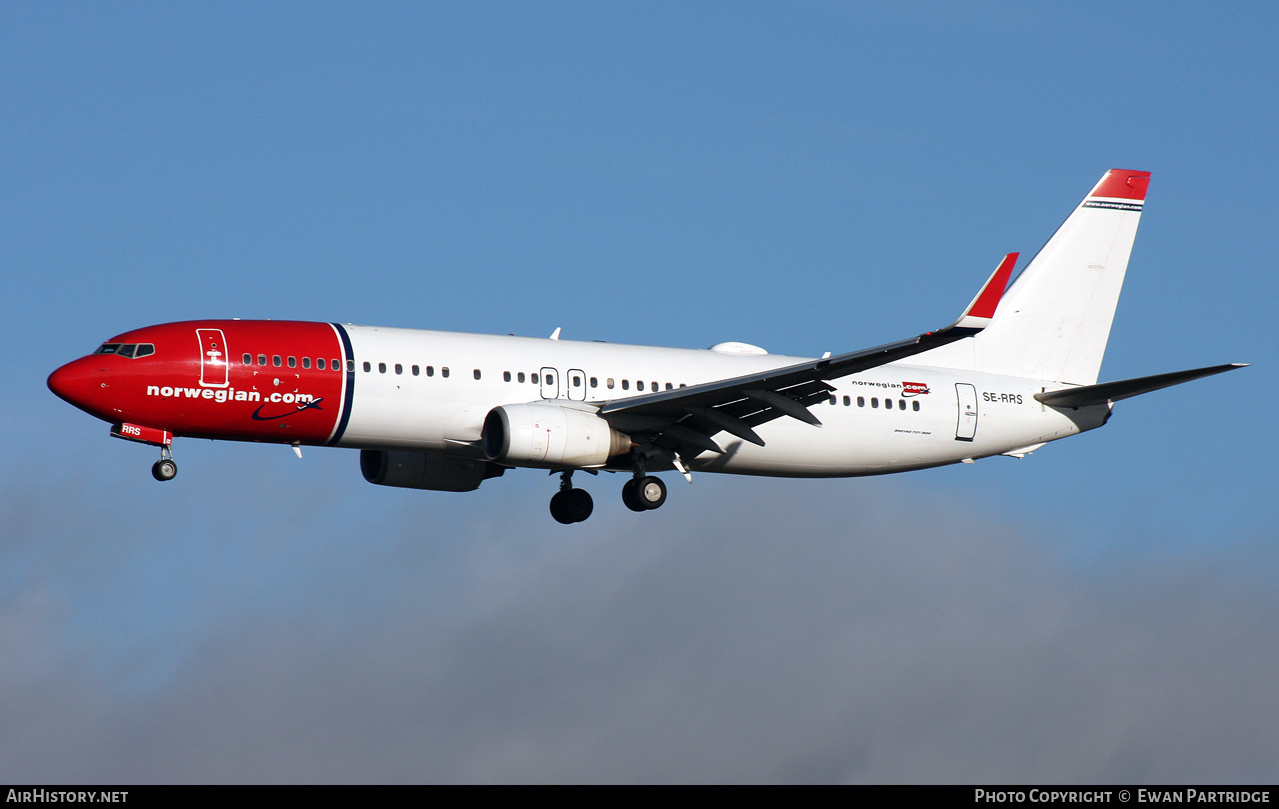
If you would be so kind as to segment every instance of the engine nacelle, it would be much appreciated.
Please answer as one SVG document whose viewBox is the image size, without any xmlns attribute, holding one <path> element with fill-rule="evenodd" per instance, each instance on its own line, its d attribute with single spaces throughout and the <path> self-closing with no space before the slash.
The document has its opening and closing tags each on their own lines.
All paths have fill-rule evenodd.
<svg viewBox="0 0 1279 809">
<path fill-rule="evenodd" d="M 610 457 L 630 452 L 631 438 L 612 429 L 606 420 L 592 413 L 550 404 L 513 404 L 494 408 L 486 417 L 482 434 L 482 443 L 485 454 L 491 460 L 513 465 L 552 468 L 584 468 L 603 467 Z"/>
<path fill-rule="evenodd" d="M 400 451 L 361 450 L 360 463 L 362 474 L 368 482 L 380 485 L 409 488 L 459 492 L 476 490 L 485 479 L 501 476 L 506 471 L 503 467 L 486 461 L 457 458 L 431 453 Z"/>
</svg>

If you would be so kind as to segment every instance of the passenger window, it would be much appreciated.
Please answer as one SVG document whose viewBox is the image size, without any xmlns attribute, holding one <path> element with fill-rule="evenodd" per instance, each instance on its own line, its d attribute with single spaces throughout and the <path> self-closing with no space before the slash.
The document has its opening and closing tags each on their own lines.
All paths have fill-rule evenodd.
<svg viewBox="0 0 1279 809">
<path fill-rule="evenodd" d="M 247 353 L 243 355 L 243 365 L 251 365 L 253 361 L 253 356 Z"/>
<path fill-rule="evenodd" d="M 920 409 L 920 404 L 917 400 L 912 402 L 912 407 L 913 411 L 918 412 Z"/>
<path fill-rule="evenodd" d="M 282 363 L 281 355 L 272 355 L 272 365 L 275 367 L 281 367 Z"/>
<path fill-rule="evenodd" d="M 379 362 L 378 367 L 379 373 L 386 373 L 387 367 L 384 362 Z"/>
<path fill-rule="evenodd" d="M 598 379 L 595 377 L 590 377 L 590 388 L 598 388 Z"/>
<path fill-rule="evenodd" d="M 319 370 L 326 370 L 326 360 L 323 358 L 317 358 L 316 363 L 316 368 Z"/>
<path fill-rule="evenodd" d="M 443 378 L 448 378 L 450 374 L 450 369 L 446 366 L 441 368 L 441 374 Z"/>
<path fill-rule="evenodd" d="M 613 389 L 615 385 L 613 378 L 606 378 L 606 387 L 609 389 Z"/>
<path fill-rule="evenodd" d="M 512 378 L 511 372 L 507 371 L 503 371 L 503 378 L 505 382 L 511 382 Z"/>
<path fill-rule="evenodd" d="M 524 383 L 526 380 L 526 376 L 524 372 L 517 372 L 517 381 L 520 383 Z"/>
<path fill-rule="evenodd" d="M 673 388 L 672 384 L 668 382 L 665 385 L 665 389 L 668 390 L 672 390 Z"/>
<path fill-rule="evenodd" d="M 478 381 L 481 379 L 481 373 L 480 369 L 474 369 L 473 374 L 474 379 Z"/>
<path fill-rule="evenodd" d="M 293 368 L 297 367 L 297 359 L 293 356 L 288 356 L 287 361 L 288 367 Z"/>
<path fill-rule="evenodd" d="M 371 364 L 368 360 L 363 363 L 363 371 L 367 373 L 371 371 Z"/>
<path fill-rule="evenodd" d="M 412 375 L 416 376 L 420 376 L 420 367 L 415 364 L 411 366 L 411 371 Z"/>
<path fill-rule="evenodd" d="M 870 401 L 871 401 L 871 407 L 874 408 L 878 408 L 879 404 L 878 399 L 874 397 L 872 397 Z"/>
<path fill-rule="evenodd" d="M 572 385 L 575 387 L 582 387 L 582 378 L 579 376 L 572 376 Z"/>
<path fill-rule="evenodd" d="M 851 398 L 847 395 L 843 397 L 843 405 L 847 407 L 851 405 Z"/>
<path fill-rule="evenodd" d="M 831 394 L 828 398 L 829 404 L 833 406 L 837 404 L 837 397 Z"/>
<path fill-rule="evenodd" d="M 304 369 L 310 369 L 311 365 L 311 361 L 309 357 L 303 357 L 301 362 Z"/>
<path fill-rule="evenodd" d="M 865 400 L 863 396 L 858 396 L 856 400 L 858 407 L 865 407 Z"/>
<path fill-rule="evenodd" d="M 265 366 L 267 363 L 266 355 L 257 355 L 257 364 L 260 366 Z"/>
<path fill-rule="evenodd" d="M 622 389 L 625 390 L 629 390 L 629 381 L 623 378 L 622 383 Z"/>
<path fill-rule="evenodd" d="M 906 402 L 903 400 L 898 400 L 898 409 L 904 411 L 906 408 Z"/>
<path fill-rule="evenodd" d="M 544 374 L 544 381 L 547 386 L 551 386 L 555 385 L 555 377 L 551 374 Z"/>
<path fill-rule="evenodd" d="M 395 373 L 398 375 L 402 375 L 403 371 L 403 367 L 401 363 L 396 363 L 394 367 Z"/>
<path fill-rule="evenodd" d="M 435 372 L 433 366 L 426 366 L 426 377 L 433 377 Z"/>
<path fill-rule="evenodd" d="M 352 358 L 347 361 L 347 369 L 348 373 L 353 373 L 355 370 L 355 362 Z M 336 360 L 335 362 L 335 368 L 336 366 Z"/>
</svg>

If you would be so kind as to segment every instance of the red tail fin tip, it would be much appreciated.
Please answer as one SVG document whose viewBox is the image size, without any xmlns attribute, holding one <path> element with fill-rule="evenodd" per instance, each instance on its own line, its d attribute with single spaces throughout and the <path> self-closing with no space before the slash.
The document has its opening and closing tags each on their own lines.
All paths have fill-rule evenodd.
<svg viewBox="0 0 1279 809">
<path fill-rule="evenodd" d="M 1118 199 L 1145 200 L 1151 172 L 1117 169 L 1111 169 L 1103 178 L 1089 196 Z"/>
</svg>

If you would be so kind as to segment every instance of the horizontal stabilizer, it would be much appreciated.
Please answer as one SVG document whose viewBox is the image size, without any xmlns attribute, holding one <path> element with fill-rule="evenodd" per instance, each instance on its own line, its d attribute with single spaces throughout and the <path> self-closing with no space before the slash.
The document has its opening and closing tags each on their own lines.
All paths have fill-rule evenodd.
<svg viewBox="0 0 1279 809">
<path fill-rule="evenodd" d="M 1033 398 L 1047 405 L 1055 407 L 1082 407 L 1116 401 L 1194 380 L 1247 366 L 1241 363 L 1228 364 L 1155 375 L 1035 394 Z"/>
</svg>

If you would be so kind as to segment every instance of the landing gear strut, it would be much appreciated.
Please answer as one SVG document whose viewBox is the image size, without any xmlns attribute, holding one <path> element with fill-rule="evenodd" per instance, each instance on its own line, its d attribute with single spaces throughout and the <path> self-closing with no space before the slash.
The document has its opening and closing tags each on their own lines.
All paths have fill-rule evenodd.
<svg viewBox="0 0 1279 809">
<path fill-rule="evenodd" d="M 571 482 L 572 471 L 564 471 L 561 476 L 560 490 L 551 498 L 550 505 L 551 514 L 554 519 L 562 524 L 570 524 L 586 520 L 593 513 L 593 500 L 589 493 L 582 489 L 573 488 Z"/>
<path fill-rule="evenodd" d="M 666 487 L 662 480 L 646 473 L 646 461 L 648 456 L 637 448 L 632 455 L 633 465 L 633 478 L 623 485 L 622 496 L 624 504 L 632 511 L 641 512 L 658 508 L 665 502 L 667 494 Z"/>
<path fill-rule="evenodd" d="M 151 472 L 153 476 L 156 480 L 161 482 L 171 480 L 176 476 L 178 470 L 175 462 L 172 458 L 171 450 L 168 445 L 161 445 L 161 459 L 155 462 L 152 467 Z"/>
<path fill-rule="evenodd" d="M 665 484 L 657 477 L 638 474 L 623 486 L 622 497 L 624 504 L 633 511 L 639 512 L 659 508 L 666 500 L 667 492 Z"/>
</svg>

